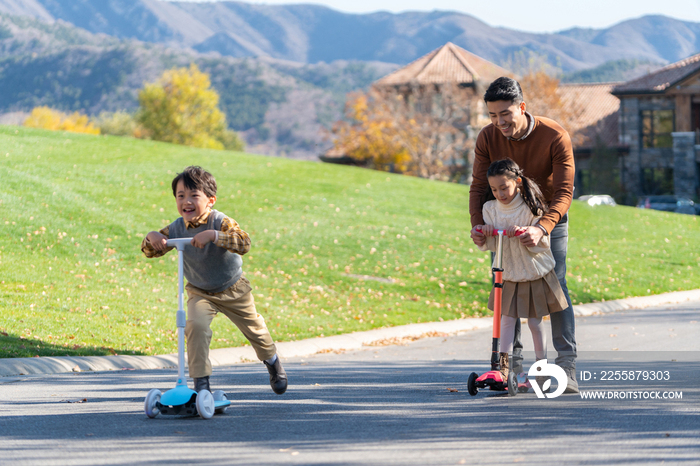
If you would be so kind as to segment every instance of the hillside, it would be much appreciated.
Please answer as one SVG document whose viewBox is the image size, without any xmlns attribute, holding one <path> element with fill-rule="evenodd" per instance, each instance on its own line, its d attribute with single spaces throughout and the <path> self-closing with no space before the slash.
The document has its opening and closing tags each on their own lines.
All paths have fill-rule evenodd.
<svg viewBox="0 0 700 466">
<path fill-rule="evenodd" d="M 0 177 L 3 181 L 0 202 L 0 354 L 4 356 L 47 354 L 170 353 L 175 351 L 176 266 L 173 253 L 161 259 L 145 260 L 138 247 L 146 232 L 166 225 L 178 215 L 169 185 L 176 172 L 195 163 L 210 169 L 218 179 L 219 191 L 216 207 L 236 219 L 252 237 L 253 249 L 244 258 L 244 270 L 254 285 L 254 297 L 277 342 L 409 323 L 483 315 L 490 287 L 488 255 L 477 250 L 469 240 L 468 190 L 466 186 L 400 176 L 356 168 L 221 151 L 211 151 L 136 139 L 42 131 L 0 126 Z M 700 288 L 698 217 L 622 207 L 592 207 L 576 201 L 571 209 L 568 272 L 569 287 L 575 303 Z M 215 348 L 245 343 L 224 318 L 215 319 Z"/>
<path fill-rule="evenodd" d="M 520 54 L 544 56 L 549 64 L 567 73 L 622 59 L 634 59 L 665 63 L 676 61 L 700 51 L 700 24 L 659 16 L 650 16 L 624 21 L 605 29 L 573 29 L 551 34 L 538 34 L 493 27 L 467 14 L 448 11 L 356 14 L 344 13 L 321 6 L 306 4 L 276 5 L 223 1 L 102 0 L 98 2 L 90 0 L 0 0 L 0 12 L 30 16 L 44 20 L 63 20 L 94 33 L 102 33 L 117 37 L 191 48 L 201 52 L 214 52 L 237 57 L 268 57 L 306 63 L 331 62 L 338 60 L 378 61 L 405 64 L 450 41 L 501 66 Z"/>
<path fill-rule="evenodd" d="M 561 76 L 560 82 L 565 83 L 592 83 L 615 82 L 622 82 L 635 79 L 651 72 L 663 66 L 663 64 L 646 60 L 630 59 L 622 59 L 620 60 L 610 61 L 596 67 L 577 71 Z"/>
<path fill-rule="evenodd" d="M 121 40 L 102 34 L 93 34 L 61 21 L 49 23 L 26 17 L 0 15 L 0 89 L 0 113 L 20 112 L 20 117 L 35 106 L 46 105 L 66 111 L 81 111 L 94 116 L 102 111 L 133 110 L 138 106 L 137 93 L 144 83 L 156 80 L 165 69 L 197 63 L 202 70 L 210 73 L 213 86 L 221 96 L 220 104 L 231 128 L 241 132 L 253 152 L 313 159 L 329 144 L 323 139 L 324 129 L 341 117 L 346 92 L 364 87 L 395 67 L 380 63 L 341 62 L 311 65 L 273 60 L 237 59 L 131 40 Z"/>
</svg>

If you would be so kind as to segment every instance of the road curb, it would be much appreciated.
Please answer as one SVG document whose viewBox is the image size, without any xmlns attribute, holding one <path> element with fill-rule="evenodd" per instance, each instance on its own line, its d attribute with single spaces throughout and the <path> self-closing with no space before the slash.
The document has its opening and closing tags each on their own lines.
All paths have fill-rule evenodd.
<svg viewBox="0 0 700 466">
<path fill-rule="evenodd" d="M 434 334 L 455 334 L 492 326 L 492 317 L 462 319 L 440 322 L 419 323 L 326 337 L 321 337 L 291 342 L 277 342 L 278 353 L 284 358 L 307 356 L 321 352 L 344 351 L 358 349 L 379 341 L 406 338 L 414 338 Z M 16 358 L 0 359 L 0 378 L 16 376 L 73 372 L 157 369 L 173 368 L 177 366 L 177 354 L 157 356 L 131 356 L 127 355 L 105 356 Z M 644 297 L 636 297 L 598 303 L 574 305 L 575 316 L 586 316 L 691 301 L 700 301 L 700 290 L 691 290 Z M 212 366 L 226 366 L 240 363 L 258 361 L 252 347 L 237 347 L 211 350 L 210 355 Z"/>
</svg>

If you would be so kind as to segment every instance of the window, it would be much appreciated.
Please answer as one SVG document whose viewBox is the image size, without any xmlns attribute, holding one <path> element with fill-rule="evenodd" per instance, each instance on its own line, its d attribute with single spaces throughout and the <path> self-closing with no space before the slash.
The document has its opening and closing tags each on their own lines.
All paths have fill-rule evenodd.
<svg viewBox="0 0 700 466">
<path fill-rule="evenodd" d="M 674 189 L 673 170 L 670 168 L 646 168 L 642 170 L 642 190 L 644 194 L 654 195 L 665 194 L 670 194 L 674 193 Z"/>
<path fill-rule="evenodd" d="M 641 113 L 641 122 L 642 144 L 642 148 L 657 148 L 672 147 L 672 136 L 671 134 L 674 130 L 674 114 L 673 110 L 643 110 Z"/>
</svg>

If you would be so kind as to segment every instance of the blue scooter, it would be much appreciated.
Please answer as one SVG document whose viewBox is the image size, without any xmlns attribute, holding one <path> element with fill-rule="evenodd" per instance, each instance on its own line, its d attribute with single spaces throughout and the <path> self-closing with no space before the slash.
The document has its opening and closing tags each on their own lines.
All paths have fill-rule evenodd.
<svg viewBox="0 0 700 466">
<path fill-rule="evenodd" d="M 178 269 L 179 281 L 178 310 L 176 316 L 178 332 L 178 375 L 176 387 L 163 393 L 157 389 L 150 390 L 145 399 L 144 406 L 146 415 L 150 418 L 155 418 L 158 414 L 169 415 L 198 415 L 204 419 L 210 419 L 215 414 L 223 414 L 231 403 L 227 398 L 225 392 L 221 390 L 217 390 L 212 393 L 206 389 L 198 392 L 188 388 L 184 374 L 184 330 L 186 322 L 186 314 L 184 310 L 184 289 L 183 252 L 186 245 L 191 244 L 191 238 L 179 238 L 177 239 L 168 239 L 166 245 L 170 247 L 175 247 L 178 251 Z"/>
</svg>

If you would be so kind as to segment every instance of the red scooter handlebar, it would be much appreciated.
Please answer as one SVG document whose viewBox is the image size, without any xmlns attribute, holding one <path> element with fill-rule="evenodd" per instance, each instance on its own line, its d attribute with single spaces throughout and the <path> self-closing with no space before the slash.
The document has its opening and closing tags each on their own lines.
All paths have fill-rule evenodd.
<svg viewBox="0 0 700 466">
<path fill-rule="evenodd" d="M 506 230 L 502 229 L 495 229 L 494 232 L 498 235 L 506 235 Z M 523 233 L 522 231 L 518 231 L 515 236 L 519 236 Z M 477 231 L 482 232 L 482 230 L 477 228 Z"/>
</svg>

